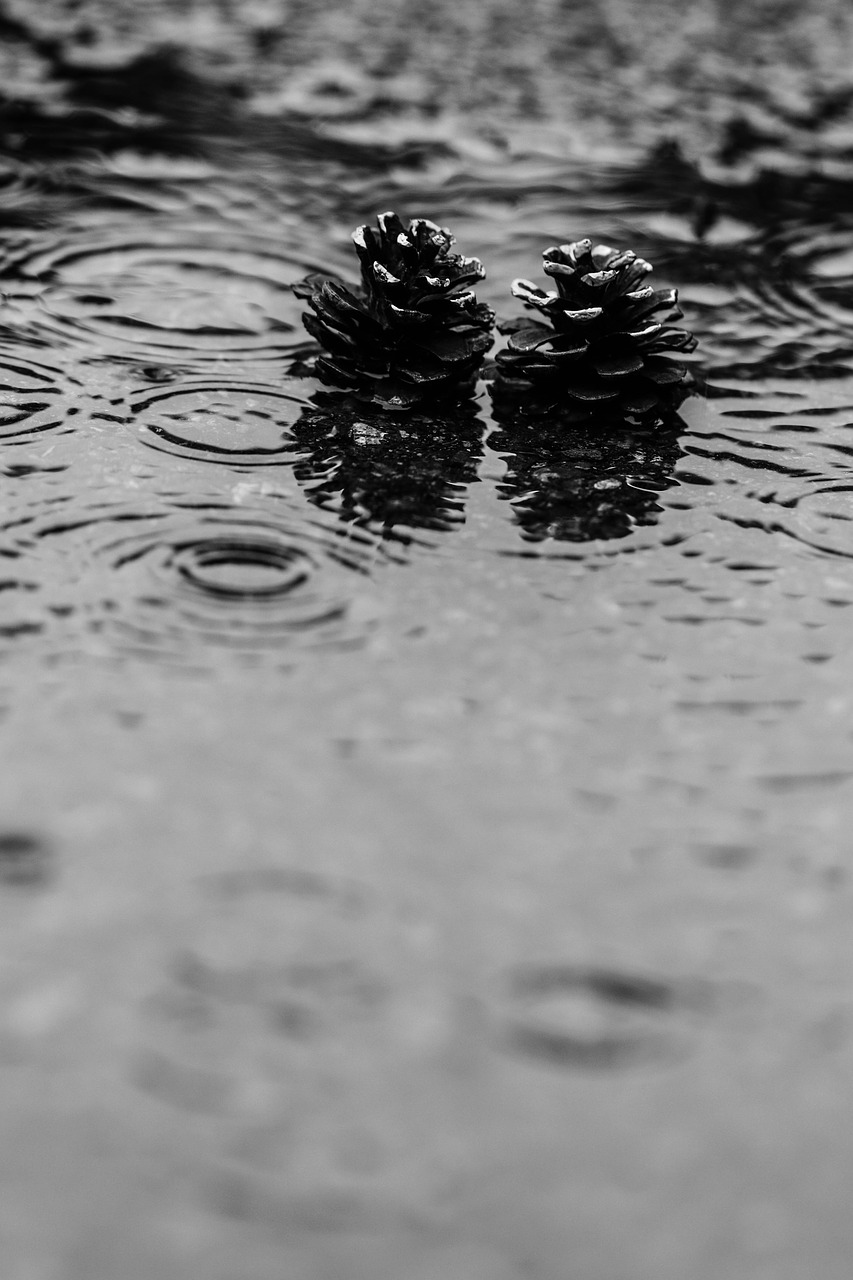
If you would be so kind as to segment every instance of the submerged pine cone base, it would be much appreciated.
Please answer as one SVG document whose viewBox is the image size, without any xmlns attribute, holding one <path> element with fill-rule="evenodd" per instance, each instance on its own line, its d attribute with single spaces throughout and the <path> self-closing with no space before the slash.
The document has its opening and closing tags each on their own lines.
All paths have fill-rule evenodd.
<svg viewBox="0 0 853 1280">
<path fill-rule="evenodd" d="M 543 255 L 544 270 L 556 283 L 556 291 L 545 291 L 526 279 L 513 282 L 512 294 L 545 317 L 547 323 L 523 317 L 498 327 L 511 335 L 507 348 L 497 354 L 498 377 L 494 389 L 496 401 L 525 402 L 528 413 L 563 412 L 576 421 L 594 418 L 643 421 L 663 420 L 676 410 L 687 392 L 688 370 L 670 357 L 672 352 L 691 352 L 697 344 L 693 335 L 670 324 L 681 317 L 675 289 L 655 290 L 645 281 L 653 267 L 630 250 L 621 251 L 585 240 L 546 249 Z"/>
<path fill-rule="evenodd" d="M 361 266 L 362 289 L 356 291 L 336 280 L 313 275 L 292 288 L 313 310 L 302 317 L 306 328 L 324 350 L 316 361 L 316 373 L 325 384 L 353 393 L 362 401 L 387 409 L 407 409 L 424 400 L 463 399 L 472 392 L 479 366 L 492 341 L 493 311 L 479 302 L 469 286 L 486 275 L 480 261 L 451 252 L 454 240 L 448 231 L 421 217 L 406 224 L 392 211 L 378 216 L 376 229 L 364 224 L 352 235 Z"/>
</svg>

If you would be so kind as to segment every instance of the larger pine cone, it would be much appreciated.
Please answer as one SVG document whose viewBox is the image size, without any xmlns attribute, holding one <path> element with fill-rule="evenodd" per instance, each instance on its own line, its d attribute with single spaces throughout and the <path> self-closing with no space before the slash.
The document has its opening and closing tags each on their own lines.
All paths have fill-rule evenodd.
<svg viewBox="0 0 853 1280">
<path fill-rule="evenodd" d="M 496 394 L 523 394 L 535 412 L 569 409 L 573 418 L 603 417 L 646 421 L 667 416 L 684 399 L 687 368 L 669 358 L 670 351 L 693 351 L 697 340 L 687 331 L 667 326 L 670 321 L 681 318 L 675 289 L 657 291 L 644 281 L 653 267 L 630 250 L 621 251 L 584 240 L 544 250 L 544 272 L 555 279 L 557 290 L 548 292 L 525 280 L 515 280 L 511 292 L 529 307 L 545 314 L 548 324 L 523 318 L 499 327 L 512 335 L 507 348 L 496 355 L 499 373 Z"/>
<path fill-rule="evenodd" d="M 352 391 L 359 398 L 384 408 L 405 409 L 422 400 L 470 393 L 478 367 L 491 344 L 494 313 L 467 287 L 486 275 L 479 260 L 450 252 L 454 237 L 427 219 L 414 219 L 406 226 L 393 211 L 378 215 L 378 231 L 364 224 L 352 234 L 360 261 L 362 289 L 355 292 L 336 280 L 314 276 L 293 286 L 296 295 L 307 300 L 314 313 L 303 315 L 304 326 L 326 351 L 316 361 L 317 375 L 327 384 Z"/>
</svg>

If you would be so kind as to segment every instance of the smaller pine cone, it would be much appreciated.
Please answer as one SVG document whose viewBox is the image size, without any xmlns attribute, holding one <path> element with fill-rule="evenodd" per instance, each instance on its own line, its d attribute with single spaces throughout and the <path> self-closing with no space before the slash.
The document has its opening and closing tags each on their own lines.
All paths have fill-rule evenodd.
<svg viewBox="0 0 853 1280">
<path fill-rule="evenodd" d="M 543 313 L 548 323 L 522 318 L 498 327 L 511 335 L 507 348 L 497 354 L 498 375 L 496 396 L 523 396 L 534 413 L 568 409 L 573 419 L 598 418 L 645 421 L 665 418 L 684 399 L 687 368 L 668 357 L 675 351 L 692 352 L 697 342 L 691 333 L 668 325 L 681 317 L 675 289 L 655 290 L 645 281 L 653 266 L 629 250 L 621 251 L 584 240 L 544 250 L 544 272 L 555 280 L 557 291 L 546 291 L 527 280 L 514 280 L 511 292 L 529 308 Z"/>
<path fill-rule="evenodd" d="M 477 370 L 492 341 L 493 311 L 478 301 L 469 286 L 486 275 L 479 260 L 450 252 L 454 241 L 450 233 L 425 219 L 414 219 L 406 226 L 394 212 L 378 215 L 378 230 L 364 224 L 352 234 L 360 262 L 362 287 L 356 292 L 338 281 L 315 275 L 293 286 L 296 295 L 307 300 L 313 312 L 302 316 L 306 329 L 325 350 L 316 360 L 317 375 L 328 385 L 350 391 L 360 399 L 386 409 L 407 409 L 423 400 L 470 394 Z"/>
</svg>

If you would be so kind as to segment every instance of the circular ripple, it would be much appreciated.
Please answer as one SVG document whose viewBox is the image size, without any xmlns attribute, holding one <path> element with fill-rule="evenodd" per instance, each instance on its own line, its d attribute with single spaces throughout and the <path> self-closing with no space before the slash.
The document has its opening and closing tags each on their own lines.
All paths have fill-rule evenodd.
<svg viewBox="0 0 853 1280">
<path fill-rule="evenodd" d="M 292 294 L 290 284 L 317 267 L 296 253 L 291 257 L 269 242 L 243 232 L 239 238 L 203 229 L 151 233 L 150 227 L 141 225 L 139 237 L 111 234 L 35 249 L 15 265 L 20 279 L 41 281 L 40 309 L 32 322 L 50 338 L 149 364 L 205 365 L 215 360 L 264 362 L 277 359 L 304 340 L 301 324 L 302 305 Z"/>
<path fill-rule="evenodd" d="M 192 459 L 243 465 L 275 464 L 292 459 L 294 449 L 289 429 L 309 403 L 307 399 L 265 386 L 206 383 L 171 386 L 151 393 L 132 404 L 141 440 L 152 448 Z"/>
<path fill-rule="evenodd" d="M 775 505 L 773 515 L 768 522 L 776 532 L 784 533 L 818 552 L 831 557 L 853 558 L 853 483 L 840 481 L 834 484 L 826 484 L 815 490 L 802 493 L 796 498 L 789 495 L 782 508 Z"/>
<path fill-rule="evenodd" d="M 204 541 L 177 545 L 172 567 L 198 591 L 227 599 L 264 600 L 289 594 L 306 583 L 310 572 L 303 555 L 293 548 L 264 543 L 257 539 L 245 541 L 228 537 L 212 537 Z"/>
<path fill-rule="evenodd" d="M 38 514 L 8 522 L 5 532 L 17 574 L 38 595 L 27 600 L 28 614 L 41 631 L 46 621 L 63 632 L 79 652 L 81 628 L 100 653 L 132 653 L 206 670 L 222 654 L 256 660 L 300 649 L 350 647 L 362 643 L 375 622 L 376 610 L 365 579 L 375 556 L 375 544 L 359 531 L 343 536 L 318 521 L 300 519 L 289 512 L 274 516 L 237 513 L 223 504 L 172 506 L 151 514 L 120 504 L 91 505 L 82 511 L 74 499 L 45 505 Z"/>
<path fill-rule="evenodd" d="M 0 441 L 5 445 L 26 440 L 41 433 L 60 428 L 71 429 L 66 419 L 73 414 L 81 383 L 78 378 L 49 362 L 48 353 L 31 345 L 0 337 Z"/>
</svg>

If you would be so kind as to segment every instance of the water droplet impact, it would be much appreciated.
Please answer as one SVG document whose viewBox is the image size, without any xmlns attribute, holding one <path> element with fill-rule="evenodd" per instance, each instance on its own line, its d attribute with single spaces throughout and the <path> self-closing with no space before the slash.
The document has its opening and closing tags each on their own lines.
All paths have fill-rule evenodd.
<svg viewBox="0 0 853 1280">
<path fill-rule="evenodd" d="M 25 614 L 19 626 L 37 617 L 40 632 L 47 621 L 50 653 L 73 652 L 74 644 L 105 656 L 141 656 L 201 669 L 230 656 L 255 661 L 262 658 L 287 665 L 293 650 L 351 647 L 363 643 L 379 616 L 366 579 L 376 558 L 376 544 L 365 535 L 344 536 L 331 524 L 293 517 L 289 511 L 259 514 L 219 502 L 160 502 L 158 510 L 108 500 L 86 506 L 61 499 L 38 510 L 29 509 L 6 524 L 20 592 L 26 575 Z"/>
<path fill-rule="evenodd" d="M 18 297 L 20 318 L 41 341 L 133 362 L 141 366 L 179 364 L 188 370 L 237 363 L 263 367 L 278 361 L 305 340 L 300 320 L 302 305 L 291 292 L 290 285 L 315 268 L 309 257 L 289 256 L 280 242 L 243 232 L 238 244 L 218 228 L 159 229 L 154 222 L 141 236 L 117 235 L 110 228 L 92 237 L 33 244 L 14 264 L 19 278 L 33 293 L 29 306 Z"/>
<path fill-rule="evenodd" d="M 291 427 L 308 400 L 301 395 L 263 385 L 204 382 L 198 385 L 182 381 L 133 401 L 132 410 L 140 439 L 150 447 L 196 460 L 247 466 L 278 464 L 293 461 L 294 449 Z"/>
</svg>

